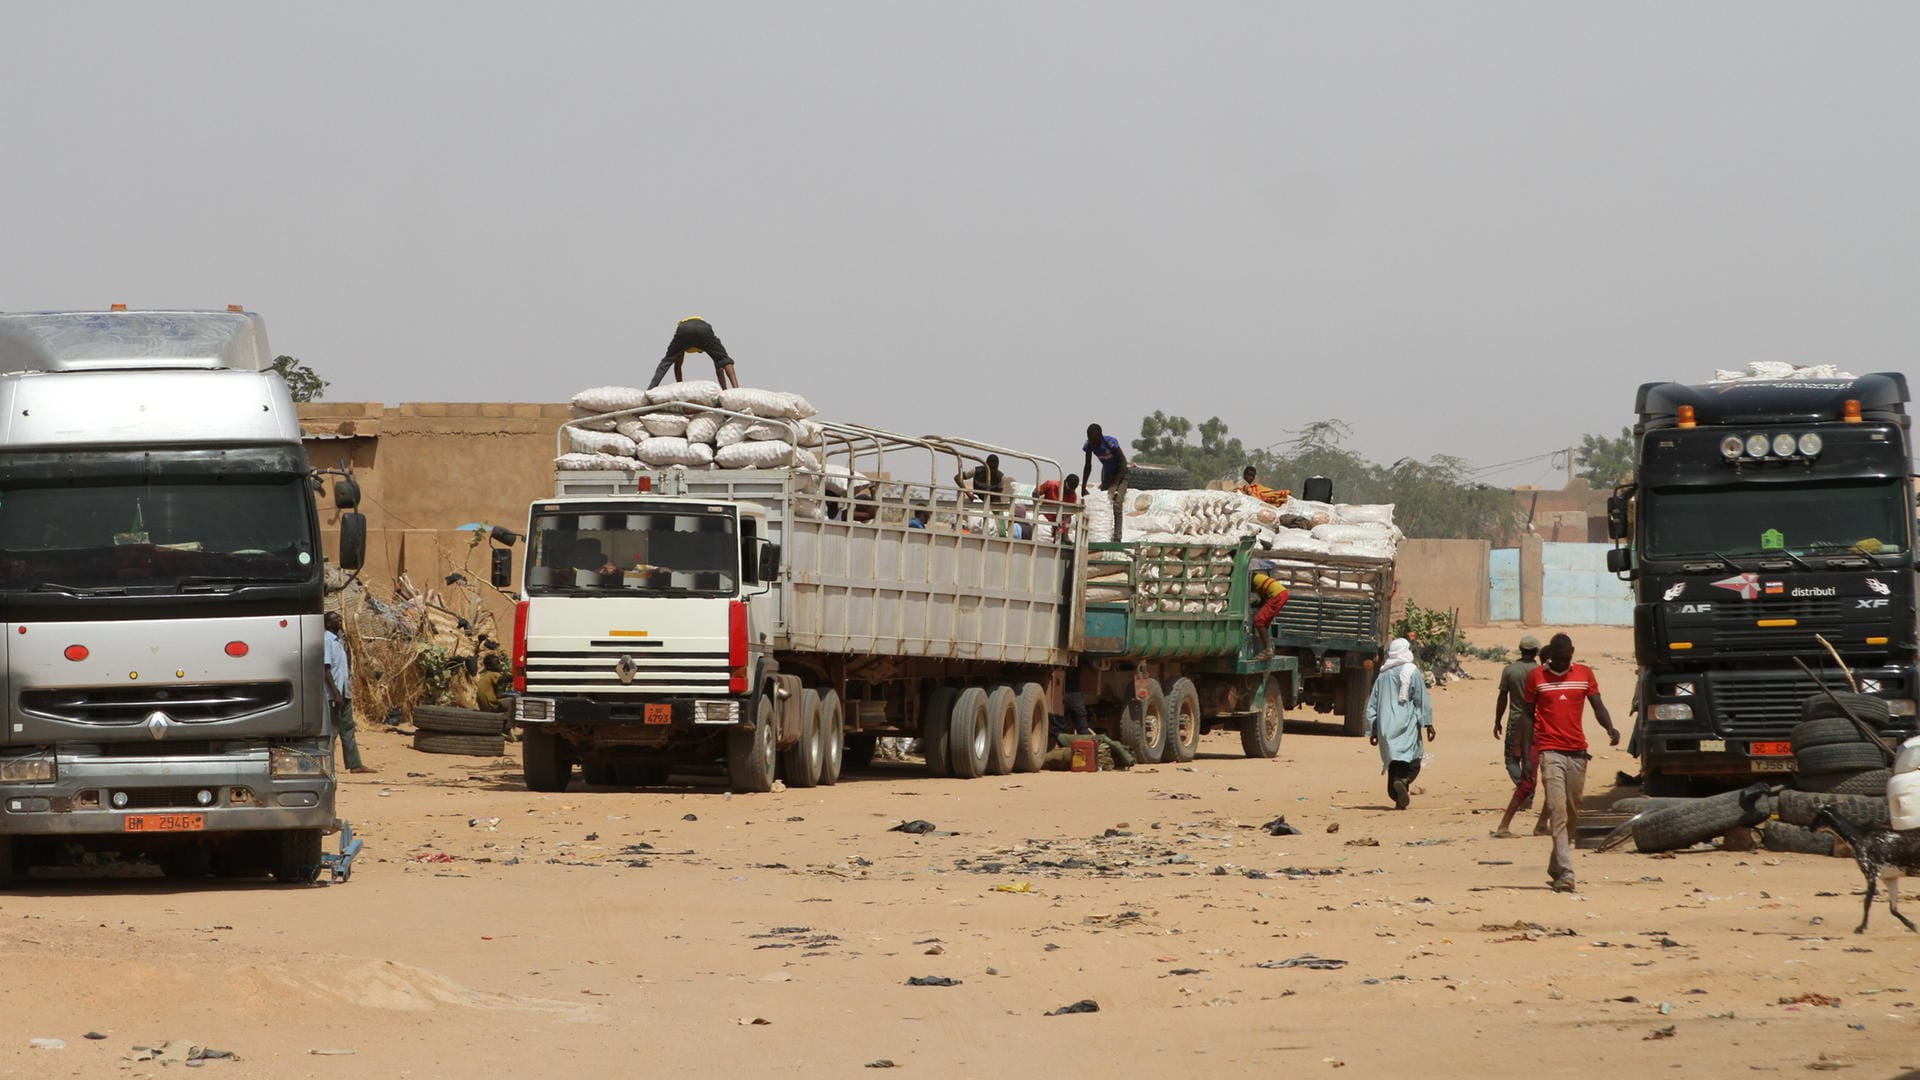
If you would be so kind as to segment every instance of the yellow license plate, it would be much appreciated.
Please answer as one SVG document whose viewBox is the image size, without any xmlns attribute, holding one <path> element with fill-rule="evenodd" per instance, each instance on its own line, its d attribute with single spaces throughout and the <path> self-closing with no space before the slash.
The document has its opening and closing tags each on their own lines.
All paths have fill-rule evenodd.
<svg viewBox="0 0 1920 1080">
<path fill-rule="evenodd" d="M 644 706 L 643 720 L 646 725 L 671 725 L 673 718 L 673 712 L 671 704 L 648 704 Z"/>
<path fill-rule="evenodd" d="M 1793 765 L 1792 760 L 1772 759 L 1762 759 L 1753 761 L 1752 768 L 1757 773 L 1791 772 Z"/>
<path fill-rule="evenodd" d="M 125 832 L 203 831 L 205 827 L 205 815 L 201 813 L 171 813 L 167 814 L 130 814 L 123 819 Z"/>
</svg>

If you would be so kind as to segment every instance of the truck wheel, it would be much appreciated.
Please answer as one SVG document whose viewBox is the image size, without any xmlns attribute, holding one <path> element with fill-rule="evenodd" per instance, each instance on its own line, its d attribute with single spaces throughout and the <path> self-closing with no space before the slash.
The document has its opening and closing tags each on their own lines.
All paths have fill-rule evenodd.
<svg viewBox="0 0 1920 1080">
<path fill-rule="evenodd" d="M 1014 772 L 1025 773 L 1039 771 L 1048 748 L 1050 734 L 1047 691 L 1037 683 L 1027 683 L 1020 687 L 1017 700 L 1017 708 L 1020 720 L 1018 750 L 1015 757 Z"/>
<path fill-rule="evenodd" d="M 1371 688 L 1367 668 L 1358 664 L 1346 668 L 1344 684 L 1344 734 L 1351 737 L 1363 736 L 1367 733 L 1366 708 Z"/>
<path fill-rule="evenodd" d="M 781 752 L 780 772 L 787 786 L 793 788 L 811 788 L 819 783 L 821 768 L 820 712 L 822 708 L 818 690 L 806 689 L 801 692 L 800 714 L 801 720 L 799 737 L 793 746 Z"/>
<path fill-rule="evenodd" d="M 318 874 L 321 862 L 322 832 L 317 829 L 298 829 L 282 831 L 275 839 L 272 873 L 275 879 L 282 884 L 301 884 L 314 882 Z"/>
<path fill-rule="evenodd" d="M 1166 699 L 1167 736 L 1165 759 L 1174 762 L 1191 762 L 1197 754 L 1201 736 L 1201 722 L 1199 694 L 1196 685 L 1189 679 L 1183 677 L 1175 681 Z"/>
<path fill-rule="evenodd" d="M 758 697 L 753 728 L 746 730 L 734 729 L 729 732 L 727 742 L 727 763 L 731 790 L 741 793 L 763 793 L 771 791 L 775 774 L 776 756 L 773 726 L 775 712 L 771 699 L 764 693 Z"/>
<path fill-rule="evenodd" d="M 949 737 L 949 762 L 953 776 L 964 779 L 976 778 L 985 774 L 988 765 L 990 720 L 988 710 L 988 692 L 981 687 L 966 687 L 956 697 L 951 714 Z"/>
<path fill-rule="evenodd" d="M 940 686 L 932 690 L 924 700 L 920 728 L 920 740 L 930 776 L 944 777 L 952 775 L 949 747 L 952 710 L 959 693 L 954 687 Z"/>
<path fill-rule="evenodd" d="M 1802 774 L 1848 773 L 1881 768 L 1887 765 L 1886 759 L 1879 747 L 1866 743 L 1843 743 L 1809 747 L 1795 756 L 1796 770 Z"/>
<path fill-rule="evenodd" d="M 1137 764 L 1149 764 L 1161 762 L 1166 750 L 1167 735 L 1165 694 L 1157 680 L 1149 680 L 1147 699 L 1136 698 L 1128 702 L 1122 710 L 1120 740 L 1135 757 Z"/>
<path fill-rule="evenodd" d="M 877 753 L 878 743 L 877 735 L 847 735 L 843 763 L 843 770 L 865 769 L 870 767 Z"/>
<path fill-rule="evenodd" d="M 583 782 L 590 786 L 616 786 L 623 782 L 619 779 L 619 769 L 612 762 L 592 762 L 582 761 L 580 766 Z"/>
<path fill-rule="evenodd" d="M 1783 789 L 1777 797 L 1776 810 L 1779 820 L 1791 824 L 1805 826 L 1811 825 L 1815 813 L 1822 807 L 1831 807 L 1841 818 L 1862 829 L 1887 828 L 1890 824 L 1889 800 L 1883 796 L 1821 793 Z"/>
<path fill-rule="evenodd" d="M 529 730 L 522 733 L 523 778 L 528 789 L 537 792 L 564 792 L 570 781 L 573 763 L 571 749 L 551 732 Z"/>
<path fill-rule="evenodd" d="M 841 700 L 836 691 L 829 690 L 822 693 L 819 729 L 821 752 L 820 785 L 834 785 L 842 773 L 845 748 L 844 712 Z"/>
<path fill-rule="evenodd" d="M 1007 775 L 1013 772 L 1016 758 L 1020 747 L 1020 729 L 1019 694 L 1011 685 L 1000 685 L 992 689 L 988 697 L 987 712 L 988 757 L 986 775 Z"/>
<path fill-rule="evenodd" d="M 502 733 L 506 719 L 502 713 L 471 710 L 452 707 L 421 705 L 414 708 L 412 718 L 416 730 L 453 734 L 468 734 L 485 735 Z"/>
<path fill-rule="evenodd" d="M 1262 706 L 1258 715 L 1241 721 L 1241 738 L 1244 755 L 1250 758 L 1272 758 L 1277 755 L 1284 727 L 1284 707 L 1278 679 L 1268 675 L 1264 680 Z"/>
</svg>

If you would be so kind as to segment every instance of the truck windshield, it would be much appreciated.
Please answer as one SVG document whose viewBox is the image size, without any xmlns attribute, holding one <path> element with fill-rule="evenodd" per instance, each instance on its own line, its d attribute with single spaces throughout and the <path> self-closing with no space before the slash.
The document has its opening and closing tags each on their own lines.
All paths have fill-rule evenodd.
<svg viewBox="0 0 1920 1080">
<path fill-rule="evenodd" d="M 17 486 L 0 491 L 0 592 L 137 593 L 306 581 L 318 571 L 310 534 L 305 480 L 290 479 L 242 483 L 177 480 L 112 481 L 55 486 Z"/>
<path fill-rule="evenodd" d="M 1785 551 L 1797 555 L 1845 555 L 1857 548 L 1875 554 L 1902 554 L 1909 550 L 1910 523 L 1903 481 L 1874 480 L 1846 483 L 1826 482 L 1804 485 L 1757 485 L 1738 487 L 1653 489 L 1647 496 L 1645 557 L 1656 560 L 1710 555 L 1758 556 Z"/>
<path fill-rule="evenodd" d="M 533 519 L 527 577 L 529 594 L 544 595 L 591 592 L 608 592 L 689 595 L 730 595 L 735 592 L 740 554 L 733 517 L 722 513 L 684 512 L 547 513 Z"/>
</svg>

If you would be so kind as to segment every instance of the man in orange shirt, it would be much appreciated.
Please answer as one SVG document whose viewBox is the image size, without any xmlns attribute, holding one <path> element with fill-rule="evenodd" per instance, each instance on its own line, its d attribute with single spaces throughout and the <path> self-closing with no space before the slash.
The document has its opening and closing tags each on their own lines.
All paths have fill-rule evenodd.
<svg viewBox="0 0 1920 1080">
<path fill-rule="evenodd" d="M 1568 634 L 1553 635 L 1545 651 L 1545 662 L 1528 675 L 1523 692 L 1524 700 L 1534 707 L 1534 736 L 1538 759 L 1538 785 L 1544 790 L 1554 845 L 1548 866 L 1551 886 L 1557 892 L 1574 892 L 1576 887 L 1572 863 L 1573 831 L 1577 827 L 1578 805 L 1590 756 L 1583 728 L 1586 702 L 1591 702 L 1597 719 L 1615 747 L 1621 739 L 1600 696 L 1596 677 L 1589 666 L 1573 662 L 1574 646 Z"/>
</svg>

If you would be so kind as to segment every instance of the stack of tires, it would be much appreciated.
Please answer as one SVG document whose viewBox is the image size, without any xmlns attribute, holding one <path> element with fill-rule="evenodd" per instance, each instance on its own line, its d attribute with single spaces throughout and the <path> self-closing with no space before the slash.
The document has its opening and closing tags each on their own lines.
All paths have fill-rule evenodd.
<svg viewBox="0 0 1920 1080">
<path fill-rule="evenodd" d="M 432 753 L 487 757 L 501 756 L 505 751 L 504 728 L 506 719 L 502 713 L 477 711 L 444 706 L 420 705 L 413 710 L 413 720 L 416 730 L 413 746 L 416 750 Z"/>
<path fill-rule="evenodd" d="M 1682 849 L 1717 838 L 1736 828 L 1756 826 L 1768 820 L 1775 810 L 1776 792 L 1764 784 L 1754 784 L 1747 788 L 1703 798 L 1672 800 L 1644 800 L 1652 805 L 1631 822 L 1636 849 L 1644 854 Z"/>
<path fill-rule="evenodd" d="M 1846 716 L 1841 705 L 1874 729 L 1884 730 L 1890 719 L 1884 699 L 1855 694 L 1841 694 L 1832 699 L 1823 694 L 1808 698 L 1803 705 L 1802 722 L 1791 732 L 1796 771 L 1793 788 L 1781 791 L 1776 804 L 1777 821 L 1770 823 L 1763 836 L 1764 846 L 1771 851 L 1834 855 L 1836 838 L 1831 833 L 1810 829 L 1815 811 L 1829 804 L 1844 818 L 1864 828 L 1886 827 L 1890 819 L 1885 787 L 1891 775 L 1883 752 Z"/>
</svg>

